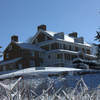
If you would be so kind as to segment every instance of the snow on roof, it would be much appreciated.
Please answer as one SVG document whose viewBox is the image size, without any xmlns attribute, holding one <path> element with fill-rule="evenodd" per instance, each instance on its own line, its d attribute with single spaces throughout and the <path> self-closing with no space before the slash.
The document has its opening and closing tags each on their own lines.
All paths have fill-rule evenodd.
<svg viewBox="0 0 100 100">
<path fill-rule="evenodd" d="M 92 47 L 92 45 L 86 42 L 84 42 L 84 45 L 91 47 Z"/>
<path fill-rule="evenodd" d="M 14 59 L 1 62 L 0 65 L 4 65 L 17 62 L 18 61 L 22 59 L 22 57 L 20 57 L 15 59 Z"/>
<path fill-rule="evenodd" d="M 76 61 L 83 62 L 83 59 L 79 58 L 75 58 L 74 57 L 73 62 L 78 62 Z"/>
<path fill-rule="evenodd" d="M 68 50 L 58 49 L 57 50 L 47 51 L 47 53 L 60 52 L 64 52 L 74 54 L 78 54 L 78 52 Z"/>
<path fill-rule="evenodd" d="M 66 34 L 64 34 L 64 39 L 58 39 L 57 37 L 57 40 L 63 40 L 68 42 L 75 43 L 74 40 L 75 39 L 71 37 Z M 57 34 L 57 32 L 45 31 L 43 32 L 45 32 L 53 37 L 54 37 L 55 34 Z M 79 44 L 85 45 L 91 47 L 91 45 L 85 42 L 83 44 L 81 43 L 76 43 Z"/>
<path fill-rule="evenodd" d="M 69 42 L 73 42 L 74 44 L 74 38 L 70 37 L 66 34 L 64 34 L 64 40 Z M 45 32 L 54 37 L 55 34 L 57 34 L 57 32 L 45 31 Z M 63 32 L 62 31 L 62 33 L 63 33 Z M 59 33 L 58 32 L 58 34 L 59 34 Z"/>
<path fill-rule="evenodd" d="M 57 32 L 45 31 L 43 32 L 45 32 L 53 37 L 56 33 L 57 35 Z"/>
<path fill-rule="evenodd" d="M 97 58 L 97 56 L 92 54 L 85 54 L 85 55 L 90 57 Z"/>
<path fill-rule="evenodd" d="M 32 44 L 28 43 L 16 43 L 18 46 L 24 49 L 33 50 L 44 51 L 44 50 Z"/>
<path fill-rule="evenodd" d="M 74 38 L 70 37 L 67 35 L 65 35 L 64 38 L 64 40 L 70 42 L 74 43 Z"/>
</svg>

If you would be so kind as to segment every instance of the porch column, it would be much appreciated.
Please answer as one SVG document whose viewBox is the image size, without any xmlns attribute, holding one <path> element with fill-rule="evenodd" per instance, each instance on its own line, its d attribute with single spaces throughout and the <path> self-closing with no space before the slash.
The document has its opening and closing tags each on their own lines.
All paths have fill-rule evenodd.
<svg viewBox="0 0 100 100">
<path fill-rule="evenodd" d="M 51 50 L 51 44 L 49 44 L 49 50 Z"/>
</svg>

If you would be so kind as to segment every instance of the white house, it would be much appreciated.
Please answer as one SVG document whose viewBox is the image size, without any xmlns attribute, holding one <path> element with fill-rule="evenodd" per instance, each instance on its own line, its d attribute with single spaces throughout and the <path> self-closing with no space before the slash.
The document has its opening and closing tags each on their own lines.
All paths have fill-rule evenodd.
<svg viewBox="0 0 100 100">
<path fill-rule="evenodd" d="M 68 66 L 72 64 L 73 59 L 79 57 L 86 60 L 93 60 L 97 58 L 95 57 L 97 56 L 93 55 L 91 48 L 92 50 L 92 45 L 89 44 L 85 42 L 83 37 L 78 37 L 78 34 L 75 32 L 69 34 L 65 34 L 62 32 L 57 32 L 59 33 L 55 32 L 47 31 L 46 29 L 46 25 L 42 25 L 38 26 L 38 28 L 37 32 L 34 36 L 32 42 L 32 44 L 37 46 L 45 50 L 44 54 L 43 55 L 43 66 Z"/>
<path fill-rule="evenodd" d="M 0 62 L 0 71 L 5 70 L 22 69 L 22 68 L 33 67 L 43 66 L 46 67 L 50 66 L 55 67 L 68 67 L 72 65 L 72 63 L 73 59 L 78 58 L 84 59 L 90 61 L 96 59 L 96 55 L 94 55 L 92 47 L 93 46 L 85 42 L 83 37 L 78 37 L 78 34 L 75 32 L 69 34 L 65 34 L 62 32 L 55 32 L 47 31 L 46 29 L 46 25 L 39 25 L 37 29 L 37 33 L 33 36 L 32 41 L 31 43 L 20 43 L 18 40 L 18 36 L 12 36 L 11 39 L 11 43 L 5 48 L 4 53 L 4 60 Z"/>
</svg>

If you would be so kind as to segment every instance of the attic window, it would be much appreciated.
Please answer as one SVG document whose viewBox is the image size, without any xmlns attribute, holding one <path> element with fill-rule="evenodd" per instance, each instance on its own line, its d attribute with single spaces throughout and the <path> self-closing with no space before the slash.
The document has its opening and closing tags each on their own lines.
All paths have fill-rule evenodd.
<svg viewBox="0 0 100 100">
<path fill-rule="evenodd" d="M 46 41 L 45 40 L 45 35 L 42 33 L 40 33 L 37 38 L 38 42 Z"/>
</svg>

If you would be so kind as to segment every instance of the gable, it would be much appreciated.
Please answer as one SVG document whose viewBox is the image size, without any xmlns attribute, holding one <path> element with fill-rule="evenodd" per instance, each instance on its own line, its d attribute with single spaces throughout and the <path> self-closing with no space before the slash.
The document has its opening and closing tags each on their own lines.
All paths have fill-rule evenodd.
<svg viewBox="0 0 100 100">
<path fill-rule="evenodd" d="M 16 49 L 19 48 L 16 44 L 17 43 L 12 42 L 5 48 L 4 52 L 8 52 L 16 48 Z"/>
<path fill-rule="evenodd" d="M 34 36 L 32 44 L 34 44 L 38 43 L 49 40 L 52 40 L 54 38 L 52 36 L 45 32 L 40 32 Z"/>
<path fill-rule="evenodd" d="M 34 45 L 30 43 L 16 43 L 21 49 L 33 51 L 44 51 L 44 50 L 35 45 Z"/>
</svg>

